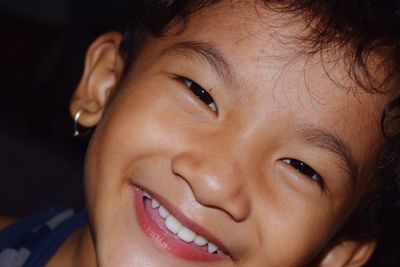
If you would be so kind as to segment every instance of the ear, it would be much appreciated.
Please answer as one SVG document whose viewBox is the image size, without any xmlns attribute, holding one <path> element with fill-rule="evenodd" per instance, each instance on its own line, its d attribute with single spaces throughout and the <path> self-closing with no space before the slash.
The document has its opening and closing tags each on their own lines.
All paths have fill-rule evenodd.
<svg viewBox="0 0 400 267">
<path fill-rule="evenodd" d="M 72 98 L 70 105 L 70 113 L 73 118 L 78 111 L 82 109 L 82 113 L 79 119 L 79 124 L 85 127 L 92 127 L 97 124 L 102 114 L 111 90 L 115 87 L 116 83 L 119 79 L 123 69 L 123 62 L 119 54 L 119 46 L 122 38 L 120 33 L 116 32 L 111 32 L 102 35 L 93 42 L 87 51 L 83 75 L 79 84 Z"/>
<path fill-rule="evenodd" d="M 335 242 L 326 248 L 322 253 L 313 267 L 357 267 L 362 266 L 367 263 L 367 262 L 372 255 L 376 247 L 376 241 L 374 240 L 367 241 L 351 240 L 344 240 Z"/>
</svg>

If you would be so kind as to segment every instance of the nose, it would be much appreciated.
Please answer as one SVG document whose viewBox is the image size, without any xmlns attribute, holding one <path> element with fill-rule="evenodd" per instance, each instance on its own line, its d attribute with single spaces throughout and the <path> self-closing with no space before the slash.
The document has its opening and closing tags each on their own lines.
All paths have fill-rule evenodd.
<svg viewBox="0 0 400 267">
<path fill-rule="evenodd" d="M 234 155 L 225 150 L 221 149 L 221 146 L 215 146 L 211 149 L 205 145 L 201 148 L 196 150 L 187 151 L 176 156 L 172 162 L 172 170 L 174 174 L 185 180 L 190 187 L 197 201 L 201 204 L 205 206 L 217 208 L 229 214 L 234 220 L 239 222 L 244 220 L 249 216 L 250 210 L 249 196 L 247 194 L 244 173 L 239 161 L 235 159 Z"/>
</svg>

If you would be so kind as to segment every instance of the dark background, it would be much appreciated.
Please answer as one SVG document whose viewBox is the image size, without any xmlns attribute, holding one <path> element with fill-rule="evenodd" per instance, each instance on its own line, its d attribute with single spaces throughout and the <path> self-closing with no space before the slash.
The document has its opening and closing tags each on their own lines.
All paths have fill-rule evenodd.
<svg viewBox="0 0 400 267">
<path fill-rule="evenodd" d="M 68 207 L 78 208 L 83 206 L 82 179 L 82 166 L 88 138 L 72 138 L 73 123 L 68 112 L 69 101 L 82 72 L 85 51 L 90 43 L 112 20 L 118 9 L 112 0 L 0 0 L 0 93 L 0 213 L 7 214 L 16 217 L 24 217 L 56 204 Z M 385 230 L 377 252 L 368 266 L 400 267 L 400 231 L 398 227 L 400 220 L 398 215 Z"/>
</svg>

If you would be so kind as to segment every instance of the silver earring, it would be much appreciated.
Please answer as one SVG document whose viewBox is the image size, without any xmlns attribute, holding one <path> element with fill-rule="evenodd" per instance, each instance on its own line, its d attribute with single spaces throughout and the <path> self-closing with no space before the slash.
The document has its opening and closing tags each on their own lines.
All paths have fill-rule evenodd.
<svg viewBox="0 0 400 267">
<path fill-rule="evenodd" d="M 85 131 L 86 132 L 80 132 L 78 128 L 79 126 L 79 119 L 81 115 L 84 111 L 84 109 L 81 109 L 75 114 L 74 119 L 74 131 L 73 136 L 76 137 L 87 135 L 90 131 L 90 129 Z"/>
</svg>

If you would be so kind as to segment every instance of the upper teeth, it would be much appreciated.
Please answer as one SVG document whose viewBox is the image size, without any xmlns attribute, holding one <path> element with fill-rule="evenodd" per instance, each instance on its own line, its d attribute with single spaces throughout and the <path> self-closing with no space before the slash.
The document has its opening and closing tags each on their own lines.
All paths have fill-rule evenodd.
<svg viewBox="0 0 400 267">
<path fill-rule="evenodd" d="M 151 204 L 152 208 L 158 208 L 159 214 L 161 217 L 165 219 L 164 223 L 168 230 L 175 234 L 180 239 L 188 243 L 192 242 L 198 246 L 203 246 L 207 245 L 207 249 L 209 253 L 215 253 L 218 251 L 218 247 L 214 244 L 210 242 L 204 237 L 195 233 L 195 232 L 190 229 L 182 224 L 178 219 L 171 215 L 169 211 L 147 192 L 143 191 L 143 196 L 151 200 Z"/>
</svg>

